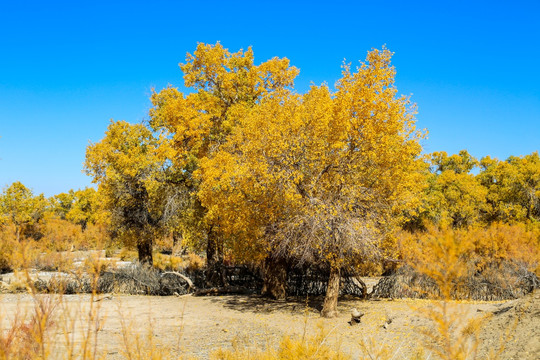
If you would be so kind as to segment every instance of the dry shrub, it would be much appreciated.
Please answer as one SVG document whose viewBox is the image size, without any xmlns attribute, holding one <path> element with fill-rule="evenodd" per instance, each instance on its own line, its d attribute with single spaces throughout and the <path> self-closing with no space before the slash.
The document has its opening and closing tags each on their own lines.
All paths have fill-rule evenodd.
<svg viewBox="0 0 540 360">
<path fill-rule="evenodd" d="M 173 246 L 173 239 L 172 234 L 168 234 L 170 235 L 157 237 L 154 242 L 154 249 L 158 251 L 163 251 L 168 253 L 172 252 Z"/>
<path fill-rule="evenodd" d="M 46 279 L 41 278 L 34 282 L 33 285 L 35 291 L 59 294 L 73 294 L 92 293 L 92 282 L 90 277 L 86 275 L 82 276 L 78 276 L 73 273 L 56 272 L 50 278 Z"/>
<path fill-rule="evenodd" d="M 142 294 L 157 295 L 159 292 L 159 272 L 151 267 L 145 266 L 135 266 L 135 265 L 113 271 L 103 273 L 98 280 L 98 291 L 102 293 L 111 293 L 111 292 L 137 295 Z"/>
<path fill-rule="evenodd" d="M 62 258 L 54 252 L 49 251 L 44 248 L 42 243 L 36 241 L 31 239 L 24 239 L 17 241 L 11 226 L 5 226 L 0 233 L 0 272 L 4 272 L 15 271 L 30 268 L 36 268 L 46 270 L 55 270 L 59 268 L 60 263 L 66 263 L 69 259 Z"/>
<path fill-rule="evenodd" d="M 403 234 L 401 242 L 403 258 L 409 266 L 401 269 L 393 279 L 402 276 L 401 284 L 415 295 L 434 297 L 441 300 L 432 302 L 417 310 L 433 323 L 433 327 L 423 330 L 426 340 L 424 347 L 430 350 L 439 358 L 449 360 L 475 358 L 479 343 L 478 334 L 483 321 L 477 319 L 470 323 L 464 322 L 464 314 L 456 303 L 449 300 L 469 298 L 490 300 L 494 298 L 507 298 L 525 294 L 538 286 L 538 278 L 530 271 L 538 267 L 539 251 L 538 232 L 523 225 L 510 225 L 496 224 L 487 228 L 475 228 L 463 230 L 428 228 L 426 232 L 409 235 Z M 398 281 L 386 286 L 396 291 Z"/>
<path fill-rule="evenodd" d="M 15 250 L 18 244 L 17 243 L 15 235 L 15 230 L 14 226 L 5 225 L 3 226 L 0 225 L 0 273 L 8 272 L 13 269 L 12 264 L 12 259 L 11 255 Z"/>
<path fill-rule="evenodd" d="M 318 335 L 314 337 L 297 339 L 293 339 L 289 337 L 284 337 L 277 349 L 270 347 L 264 350 L 250 348 L 234 342 L 232 350 L 219 349 L 213 354 L 211 358 L 217 360 L 284 360 L 288 359 L 309 360 L 340 360 L 351 359 L 350 356 L 339 351 L 339 349 L 334 349 L 324 343 L 330 334 L 321 329 Z"/>
<path fill-rule="evenodd" d="M 499 223 L 495 223 L 487 228 L 478 228 L 467 231 L 461 236 L 466 235 L 465 241 L 470 242 L 474 250 L 473 255 L 471 259 L 476 266 L 476 270 L 481 271 L 494 265 L 500 265 L 506 262 L 511 261 L 520 264 L 528 270 L 540 275 L 540 228 L 536 226 L 521 224 L 517 224 L 511 225 Z"/>
<path fill-rule="evenodd" d="M 10 264 L 11 269 L 15 271 L 29 269 L 35 266 L 36 261 L 42 252 L 39 245 L 36 241 L 30 239 L 28 240 L 25 239 L 18 242 L 16 240 L 13 244 L 12 252 L 8 254 L 9 258 Z"/>
<path fill-rule="evenodd" d="M 49 218 L 44 224 L 40 225 L 42 236 L 38 241 L 32 238 L 24 238 L 19 241 L 16 240 L 14 225 L 4 224 L 0 229 L 0 272 L 5 272 L 30 268 L 46 271 L 64 271 L 72 269 L 74 256 L 68 251 L 77 250 L 84 250 L 98 247 L 105 242 L 106 236 L 103 228 L 90 224 L 83 233 L 80 226 L 61 219 Z"/>
<path fill-rule="evenodd" d="M 403 266 L 390 276 L 381 278 L 377 284 L 374 287 L 370 295 L 371 298 L 389 298 L 393 299 L 398 298 L 419 298 L 421 299 L 440 295 L 440 293 L 436 283 L 427 276 L 416 271 L 409 266 Z"/>
<path fill-rule="evenodd" d="M 62 251 L 71 250 L 73 245 L 81 243 L 81 227 L 64 220 L 55 218 L 51 218 L 43 224 L 43 235 L 42 242 L 49 250 L 56 251 Z"/>
<path fill-rule="evenodd" d="M 408 262 L 420 276 L 420 278 L 429 283 L 431 288 L 435 287 L 435 291 L 431 290 L 431 294 L 443 300 L 434 302 L 417 310 L 432 322 L 434 329 L 420 329 L 425 336 L 424 346 L 435 353 L 438 358 L 449 360 L 466 359 L 474 356 L 476 342 L 471 341 L 475 336 L 457 333 L 457 328 L 462 321 L 462 315 L 454 304 L 449 301 L 453 297 L 458 283 L 467 273 L 467 257 L 474 249 L 472 243 L 455 231 L 451 230 L 441 231 L 431 229 L 420 237 L 405 240 L 411 240 L 415 246 L 408 246 L 410 252 L 406 254 Z M 418 290 L 421 294 L 430 288 Z"/>
<path fill-rule="evenodd" d="M 536 275 L 510 262 L 505 262 L 499 266 L 487 268 L 480 273 L 471 268 L 466 271 L 468 275 L 452 280 L 449 284 L 451 299 L 493 301 L 515 299 L 524 296 L 536 288 L 540 287 L 540 281 Z M 370 296 L 374 298 L 439 298 L 443 297 L 438 283 L 428 276 L 408 266 L 403 266 L 390 276 L 384 277 L 375 285 Z"/>
<path fill-rule="evenodd" d="M 43 237 L 39 240 L 50 250 L 56 251 L 79 250 L 84 250 L 93 249 L 103 245 L 107 242 L 107 234 L 103 227 L 91 224 L 88 224 L 84 232 L 80 225 L 74 224 L 68 221 L 52 217 L 45 222 L 42 227 L 42 231 Z"/>
<path fill-rule="evenodd" d="M 123 247 L 120 251 L 118 255 L 119 259 L 123 261 L 129 261 L 133 262 L 137 261 L 138 257 L 138 256 L 137 252 L 131 249 L 129 249 L 125 247 Z"/>
<path fill-rule="evenodd" d="M 97 281 L 97 291 L 103 293 L 122 293 L 136 295 L 164 295 L 162 296 L 177 294 L 179 295 L 188 293 L 190 290 L 189 284 L 181 277 L 176 274 L 168 272 L 161 272 L 157 269 L 142 265 L 134 265 L 128 267 L 102 273 Z"/>
<path fill-rule="evenodd" d="M 515 225 L 495 224 L 487 228 L 475 228 L 464 230 L 430 228 L 425 232 L 413 234 L 403 233 L 401 241 L 401 252 L 407 266 L 401 268 L 391 277 L 382 280 L 380 286 L 376 287 L 374 295 L 381 297 L 436 297 L 448 299 L 496 300 L 516 298 L 524 295 L 540 285 L 538 278 L 531 272 L 537 270 L 540 259 L 539 232 L 534 228 L 528 228 L 524 225 Z"/>
<path fill-rule="evenodd" d="M 200 270 L 204 268 L 206 264 L 206 263 L 205 259 L 194 253 L 189 253 L 187 256 L 187 264 L 185 270 L 189 272 L 192 272 Z"/>
<path fill-rule="evenodd" d="M 19 273 L 15 273 L 13 277 L 6 282 L 2 281 L 0 288 L 1 292 L 12 293 L 20 293 L 28 291 L 28 282 L 25 274 Z"/>
<path fill-rule="evenodd" d="M 74 255 L 66 252 L 59 252 L 55 251 L 45 250 L 45 252 L 41 252 L 33 256 L 30 260 L 30 266 L 35 269 L 43 271 L 69 271 L 73 269 Z"/>
<path fill-rule="evenodd" d="M 177 271 L 186 268 L 186 262 L 180 257 L 158 253 L 157 252 L 153 258 L 154 263 L 154 267 L 163 271 Z"/>
<path fill-rule="evenodd" d="M 42 297 L 34 296 L 34 306 L 29 317 L 19 312 L 17 312 L 7 328 L 0 332 L 0 359 L 45 359 L 49 358 L 51 347 L 51 342 L 49 336 L 51 330 L 55 325 L 54 314 L 57 302 L 56 298 L 50 297 Z"/>
<path fill-rule="evenodd" d="M 30 239 L 26 239 L 16 244 L 15 248 L 11 254 L 11 266 L 13 270 L 35 269 L 42 271 L 70 271 L 73 267 L 74 255 L 68 252 L 58 252 L 54 250 L 51 250 L 41 242 Z"/>
</svg>

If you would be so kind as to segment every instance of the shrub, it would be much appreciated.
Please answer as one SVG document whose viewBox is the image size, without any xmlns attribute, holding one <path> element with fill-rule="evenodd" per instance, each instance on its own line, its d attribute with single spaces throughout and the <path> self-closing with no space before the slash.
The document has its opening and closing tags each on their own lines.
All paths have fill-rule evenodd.
<svg viewBox="0 0 540 360">
<path fill-rule="evenodd" d="M 51 217 L 42 226 L 42 231 L 43 237 L 39 240 L 42 244 L 46 245 L 48 249 L 56 251 L 81 250 L 87 250 L 101 247 L 108 242 L 108 238 L 105 229 L 96 225 L 88 224 L 83 232 L 81 226 L 62 219 Z"/>
<path fill-rule="evenodd" d="M 13 226 L 0 226 L 0 273 L 10 272 L 13 269 L 12 264 L 12 260 L 11 255 L 15 250 L 17 246 L 17 243 L 15 239 L 15 234 Z"/>
<path fill-rule="evenodd" d="M 167 255 L 156 253 L 153 258 L 154 262 L 154 267 L 163 271 L 176 271 L 182 269 L 186 267 L 186 262 L 180 257 L 175 256 L 171 255 Z"/>
<path fill-rule="evenodd" d="M 514 298 L 526 294 L 538 285 L 538 279 L 532 272 L 537 271 L 540 261 L 540 234 L 537 228 L 528 228 L 524 225 L 495 224 L 486 228 L 473 228 L 460 230 L 429 227 L 427 231 L 413 234 L 403 233 L 401 239 L 401 255 L 414 271 L 432 280 L 438 289 L 438 296 L 445 298 L 468 298 L 489 300 Z M 408 276 L 407 282 L 413 282 L 412 286 L 421 285 L 420 278 L 406 268 L 396 275 Z M 432 288 L 428 281 L 422 282 Z"/>
<path fill-rule="evenodd" d="M 206 264 L 206 263 L 205 259 L 194 253 L 189 253 L 187 257 L 187 262 L 186 271 L 192 272 L 195 271 L 201 270 Z"/>
<path fill-rule="evenodd" d="M 351 359 L 351 356 L 341 353 L 338 349 L 337 351 L 325 344 L 328 333 L 321 329 L 320 333 L 317 336 L 304 339 L 293 339 L 289 337 L 283 337 L 278 349 L 268 348 L 266 350 L 252 349 L 240 346 L 236 343 L 233 343 L 233 350 L 228 350 L 220 349 L 212 355 L 212 359 L 219 360 L 278 360 L 282 359 L 315 360 L 340 360 Z"/>
</svg>

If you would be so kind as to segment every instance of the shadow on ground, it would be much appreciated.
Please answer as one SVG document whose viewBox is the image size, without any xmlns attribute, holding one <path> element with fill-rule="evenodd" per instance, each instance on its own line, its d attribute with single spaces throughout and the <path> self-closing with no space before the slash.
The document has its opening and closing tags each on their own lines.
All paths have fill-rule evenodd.
<svg viewBox="0 0 540 360">
<path fill-rule="evenodd" d="M 323 296 L 305 298 L 297 297 L 289 297 L 285 300 L 274 300 L 258 295 L 229 295 L 225 300 L 221 297 L 211 298 L 212 302 L 220 304 L 226 308 L 237 311 L 243 312 L 264 313 L 285 312 L 301 314 L 306 313 L 318 313 L 322 310 L 324 298 Z M 340 304 L 346 306 L 349 300 L 359 301 L 360 299 L 340 299 Z"/>
</svg>

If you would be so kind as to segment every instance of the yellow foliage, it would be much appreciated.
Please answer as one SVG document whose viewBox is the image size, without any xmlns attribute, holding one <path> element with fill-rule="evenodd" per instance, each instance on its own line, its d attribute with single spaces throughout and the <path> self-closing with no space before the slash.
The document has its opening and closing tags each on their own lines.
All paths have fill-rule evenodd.
<svg viewBox="0 0 540 360">
<path fill-rule="evenodd" d="M 205 264 L 205 260 L 196 254 L 194 253 L 189 253 L 187 259 L 187 263 L 186 270 L 190 271 L 199 270 L 203 268 Z"/>
<path fill-rule="evenodd" d="M 482 171 L 478 176 L 488 192 L 487 197 L 488 207 L 486 218 L 490 221 L 521 222 L 528 221 L 534 221 L 538 222 L 540 219 L 540 157 L 537 151 L 532 154 L 520 157 L 512 156 L 505 161 L 499 161 L 488 156 L 483 158 L 481 162 Z"/>
<path fill-rule="evenodd" d="M 9 186 L 5 188 L 3 192 L 0 196 L 0 224 L 8 222 L 14 225 L 15 229 L 15 236 L 18 241 L 27 234 L 32 235 L 34 228 L 44 216 L 46 205 L 46 201 L 43 195 L 34 196 L 32 191 L 19 182 L 15 182 Z"/>
<path fill-rule="evenodd" d="M 462 323 L 463 315 L 451 300 L 459 293 L 459 288 L 469 278 L 478 273 L 497 271 L 498 267 L 508 262 L 531 271 L 537 270 L 540 259 L 540 231 L 534 226 L 495 223 L 487 228 L 475 227 L 467 229 L 457 229 L 428 227 L 427 231 L 413 234 L 403 233 L 400 241 L 402 255 L 407 263 L 420 273 L 434 280 L 440 291 L 441 301 L 433 302 L 429 305 L 418 310 L 434 323 L 436 331 L 426 331 L 427 340 L 426 347 L 432 349 L 441 359 L 466 359 L 474 355 L 478 342 L 477 335 L 485 318 L 474 320 L 467 324 Z M 498 275 L 490 273 L 489 278 L 493 280 Z M 511 279 L 501 279 L 501 281 L 514 281 Z"/>
<path fill-rule="evenodd" d="M 57 251 L 78 250 L 86 250 L 100 248 L 104 246 L 108 240 L 106 229 L 102 226 L 88 224 L 84 232 L 79 225 L 68 221 L 55 218 L 49 218 L 42 227 L 43 236 L 40 240 L 48 249 Z"/>
<path fill-rule="evenodd" d="M 154 255 L 154 260 L 153 264 L 155 268 L 165 271 L 174 271 L 185 268 L 185 261 L 180 257 L 169 255 L 165 255 L 158 253 Z"/>
<path fill-rule="evenodd" d="M 0 226 L 0 272 L 8 271 L 12 269 L 12 265 L 11 256 L 15 250 L 17 248 L 18 244 L 16 240 L 15 228 L 13 225 L 9 226 L 5 225 L 6 226 Z"/>
<path fill-rule="evenodd" d="M 220 349 L 213 354 L 211 358 L 217 360 L 311 360 L 339 360 L 352 359 L 349 355 L 344 354 L 338 350 L 337 351 L 325 344 L 326 338 L 329 335 L 322 330 L 317 336 L 305 339 L 293 339 L 289 337 L 284 337 L 277 349 L 271 348 L 264 350 L 254 349 L 240 346 L 233 342 L 233 350 L 228 350 Z"/>
<path fill-rule="evenodd" d="M 459 283 L 459 278 L 471 272 L 483 271 L 490 267 L 496 267 L 507 261 L 523 265 L 527 270 L 538 272 L 540 261 L 540 231 L 538 227 L 521 224 L 512 225 L 500 223 L 496 223 L 486 227 L 474 227 L 466 229 L 438 229 L 430 226 L 427 232 L 420 232 L 413 234 L 401 233 L 401 254 L 406 261 L 418 270 L 435 279 L 440 279 L 441 276 L 447 277 L 447 285 Z"/>
<path fill-rule="evenodd" d="M 176 181 L 184 186 L 188 195 L 185 199 L 184 208 L 179 214 L 179 222 L 176 229 L 181 231 L 185 241 L 197 249 L 202 241 L 217 242 L 217 247 L 221 249 L 224 241 L 222 231 L 214 216 L 201 202 L 197 194 L 199 183 L 203 179 L 197 171 L 201 162 L 213 157 L 228 140 L 246 114 L 264 98 L 291 85 L 299 70 L 290 66 L 288 59 L 274 58 L 255 66 L 252 48 L 233 53 L 218 43 L 214 45 L 199 44 L 193 54 L 187 54 L 186 62 L 179 65 L 184 73 L 184 86 L 193 88 L 195 92 L 185 95 L 172 86 L 153 94 L 151 99 L 154 106 L 150 111 L 150 124 L 153 129 L 160 132 L 158 154 L 162 158 L 167 159 L 172 163 Z M 233 214 L 224 214 L 229 219 Z"/>
<path fill-rule="evenodd" d="M 158 142 L 151 130 L 141 124 L 132 125 L 124 121 L 117 121 L 110 124 L 104 137 L 99 143 L 88 145 L 86 153 L 85 168 L 88 174 L 93 176 L 93 182 L 99 184 L 98 192 L 96 201 L 107 211 L 109 220 L 108 224 L 111 231 L 128 245 L 136 245 L 139 251 L 139 261 L 152 263 L 152 246 L 155 238 L 162 235 L 168 231 L 169 221 L 174 218 L 177 205 L 174 187 L 167 181 L 167 174 L 164 170 L 164 160 L 158 156 L 157 151 Z"/>
<path fill-rule="evenodd" d="M 208 211 L 208 215 L 231 240 L 228 244 L 237 258 L 261 258 L 277 248 L 282 248 L 286 255 L 304 261 L 320 261 L 340 267 L 359 258 L 377 257 L 380 242 L 393 222 L 395 214 L 416 199 L 416 186 L 422 175 L 417 171 L 422 165 L 418 158 L 420 151 L 419 139 L 424 135 L 415 129 L 414 122 L 415 109 L 407 97 L 398 97 L 394 82 L 395 69 L 390 65 L 391 52 L 385 49 L 372 51 L 354 74 L 346 65 L 333 93 L 327 86 L 312 86 L 307 94 L 300 96 L 286 89 L 279 90 L 264 98 L 240 119 L 234 132 L 212 157 L 202 159 L 200 170 L 195 173 L 201 180 L 198 196 Z"/>
<path fill-rule="evenodd" d="M 126 247 L 123 247 L 118 255 L 119 258 L 123 261 L 136 261 L 137 259 L 137 252 L 130 249 Z"/>
</svg>

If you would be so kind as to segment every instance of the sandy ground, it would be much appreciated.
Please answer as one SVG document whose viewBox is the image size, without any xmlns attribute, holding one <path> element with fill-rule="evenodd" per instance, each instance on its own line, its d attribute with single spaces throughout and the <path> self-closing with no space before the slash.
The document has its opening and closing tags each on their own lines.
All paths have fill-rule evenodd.
<svg viewBox="0 0 540 360">
<path fill-rule="evenodd" d="M 479 336 L 482 344 L 481 351 L 481 355 L 486 355 L 489 351 L 498 353 L 499 359 L 510 359 L 514 360 L 525 359 L 540 359 L 540 289 L 537 290 L 521 299 L 510 301 L 500 305 L 483 328 Z"/>
<path fill-rule="evenodd" d="M 164 347 L 188 358 L 207 359 L 211 353 L 220 348 L 230 348 L 234 343 L 241 346 L 261 348 L 278 345 L 283 336 L 300 337 L 316 336 L 323 330 L 326 344 L 340 349 L 357 359 L 366 351 L 360 343 L 365 342 L 371 353 L 376 353 L 386 346 L 394 359 L 410 358 L 425 341 L 424 329 L 433 332 L 433 324 L 421 314 L 438 304 L 422 300 L 364 301 L 353 299 L 341 299 L 338 309 L 341 316 L 333 319 L 321 319 L 318 312 L 321 306 L 320 299 L 307 300 L 271 301 L 255 296 L 231 296 L 197 297 L 189 295 L 178 297 L 129 296 L 119 295 L 109 296 L 99 295 L 100 301 L 91 302 L 90 295 L 66 295 L 53 297 L 53 333 L 57 334 L 58 348 L 52 352 L 61 353 L 66 340 L 65 333 L 76 343 L 81 343 L 87 323 L 89 304 L 99 313 L 98 350 L 109 359 L 119 359 L 123 355 L 125 339 L 132 342 L 139 336 L 144 341 L 150 339 L 156 346 Z M 480 358 L 485 358 L 489 350 L 496 350 L 502 342 L 507 344 L 503 359 L 538 359 L 540 352 L 540 306 L 540 295 L 537 291 L 535 296 L 530 296 L 529 303 L 536 302 L 536 307 L 527 307 L 524 299 L 511 302 L 462 302 L 450 304 L 451 313 L 457 314 L 461 324 L 490 315 L 481 335 L 485 346 L 480 348 Z M 36 300 L 27 294 L 0 294 L 0 315 L 3 319 L 1 326 L 5 329 L 16 314 L 31 311 Z M 354 326 L 348 325 L 353 307 L 365 313 L 361 324 Z M 520 334 L 510 338 L 504 335 L 511 332 Z M 46 295 L 39 295 L 41 301 L 49 299 Z M 383 327 L 389 317 L 393 322 Z"/>
</svg>

